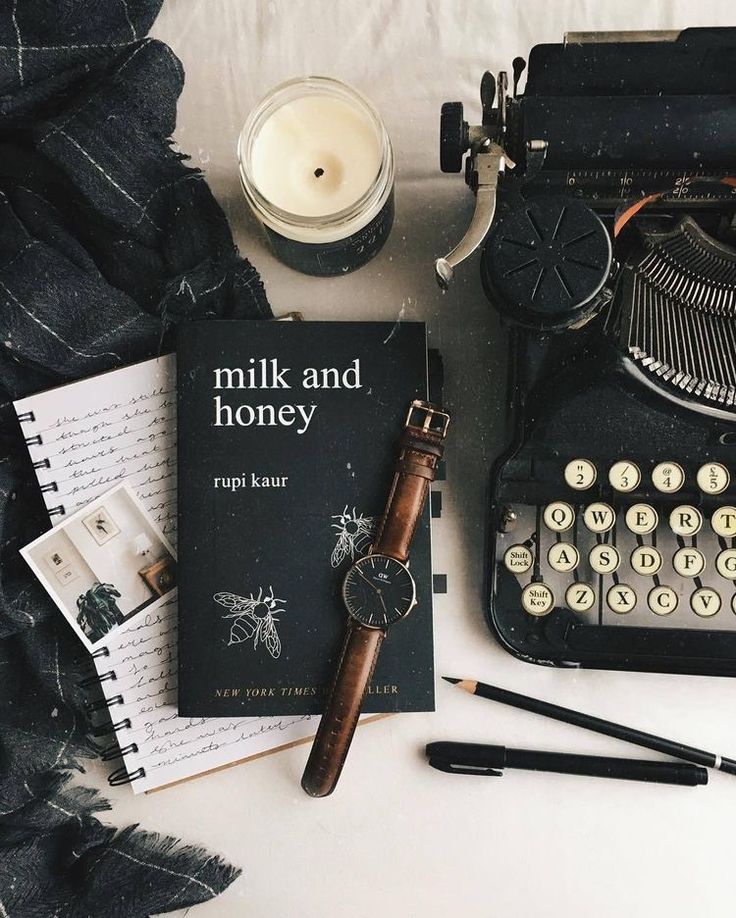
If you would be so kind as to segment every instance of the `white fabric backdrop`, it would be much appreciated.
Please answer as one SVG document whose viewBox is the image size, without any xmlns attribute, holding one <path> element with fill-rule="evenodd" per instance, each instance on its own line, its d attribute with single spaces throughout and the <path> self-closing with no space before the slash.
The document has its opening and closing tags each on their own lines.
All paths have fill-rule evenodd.
<svg viewBox="0 0 736 918">
<path fill-rule="evenodd" d="M 470 2 L 391 0 L 168 0 L 154 30 L 182 58 L 187 74 L 176 138 L 203 168 L 232 225 L 240 246 L 261 270 L 275 311 L 301 308 L 309 319 L 425 318 L 446 362 L 448 404 L 455 414 L 442 519 L 435 529 L 435 568 L 448 573 L 450 593 L 436 599 L 437 671 L 479 677 L 728 754 L 736 754 L 736 683 L 726 680 L 639 674 L 557 671 L 524 665 L 504 653 L 491 639 L 482 618 L 483 538 L 489 458 L 501 447 L 503 339 L 480 290 L 476 264 L 465 269 L 452 292 L 443 297 L 434 284 L 431 261 L 457 241 L 468 221 L 473 201 L 460 176 L 442 176 L 437 167 L 438 112 L 442 100 L 461 99 L 476 117 L 479 79 L 485 68 L 497 71 L 539 42 L 559 41 L 566 30 L 683 28 L 688 25 L 735 24 L 731 0 L 584 2 Z M 716 774 L 709 787 L 692 790 L 511 772 L 499 780 L 446 777 L 425 767 L 422 752 L 425 741 L 452 738 L 605 754 L 640 755 L 635 748 L 462 695 L 441 682 L 436 715 L 406 715 L 361 728 L 338 792 L 326 801 L 307 800 L 297 785 L 307 751 L 302 747 L 144 798 L 135 798 L 124 788 L 114 791 L 117 822 L 133 820 L 206 843 L 245 867 L 244 875 L 223 897 L 199 908 L 198 916 L 269 918 L 366 918 L 402 916 L 489 918 L 661 916 L 707 918 L 733 912 L 732 833 L 736 779 Z M 383 254 L 357 274 L 334 280 L 303 278 L 274 262 L 248 214 L 238 184 L 234 143 L 250 106 L 279 81 L 310 72 L 342 78 L 369 94 L 386 121 L 398 159 L 397 222 Z M 100 766 L 93 774 L 102 786 L 105 772 Z"/>
</svg>

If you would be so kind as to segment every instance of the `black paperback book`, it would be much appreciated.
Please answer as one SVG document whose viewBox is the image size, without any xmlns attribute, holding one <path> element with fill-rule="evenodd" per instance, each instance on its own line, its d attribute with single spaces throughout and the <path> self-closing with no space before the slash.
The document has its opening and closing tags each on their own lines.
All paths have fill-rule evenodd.
<svg viewBox="0 0 736 918">
<path fill-rule="evenodd" d="M 366 553 L 384 509 L 395 468 L 399 439 L 411 399 L 427 397 L 426 329 L 423 323 L 256 321 L 207 321 L 183 325 L 178 338 L 179 650 L 179 714 L 185 716 L 257 716 L 312 714 L 322 712 L 346 629 L 347 615 L 341 596 L 342 580 L 352 561 Z M 417 584 L 418 606 L 388 632 L 364 707 L 365 712 L 431 711 L 434 697 L 430 534 L 428 502 L 412 545 L 410 567 Z"/>
</svg>

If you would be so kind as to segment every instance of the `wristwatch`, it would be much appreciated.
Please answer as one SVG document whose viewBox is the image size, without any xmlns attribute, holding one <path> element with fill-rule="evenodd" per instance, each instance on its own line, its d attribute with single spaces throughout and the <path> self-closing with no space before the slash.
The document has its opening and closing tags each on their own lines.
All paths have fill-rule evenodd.
<svg viewBox="0 0 736 918">
<path fill-rule="evenodd" d="M 334 790 L 343 767 L 383 641 L 390 626 L 408 615 L 416 603 L 416 586 L 408 567 L 409 550 L 431 483 L 434 479 L 441 459 L 450 418 L 447 413 L 427 402 L 415 400 L 410 405 L 401 437 L 397 466 L 385 510 L 369 553 L 356 561 L 347 572 L 341 592 L 348 612 L 348 627 L 326 708 L 319 725 L 301 782 L 305 792 L 314 797 L 326 796 Z"/>
</svg>

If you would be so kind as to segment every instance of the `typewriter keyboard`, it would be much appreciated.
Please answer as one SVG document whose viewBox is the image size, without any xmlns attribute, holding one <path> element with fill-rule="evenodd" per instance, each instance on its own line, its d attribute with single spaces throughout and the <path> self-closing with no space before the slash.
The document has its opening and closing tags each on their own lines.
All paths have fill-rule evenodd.
<svg viewBox="0 0 736 918">
<path fill-rule="evenodd" d="M 713 462 L 687 469 L 671 459 L 645 465 L 624 458 L 606 464 L 579 456 L 559 463 L 559 498 L 540 505 L 510 504 L 505 507 L 503 529 L 497 536 L 497 559 L 519 583 L 521 608 L 530 616 L 545 617 L 557 608 L 567 608 L 587 624 L 736 630 L 736 505 L 736 496 L 731 491 L 731 474 L 724 464 Z"/>
</svg>

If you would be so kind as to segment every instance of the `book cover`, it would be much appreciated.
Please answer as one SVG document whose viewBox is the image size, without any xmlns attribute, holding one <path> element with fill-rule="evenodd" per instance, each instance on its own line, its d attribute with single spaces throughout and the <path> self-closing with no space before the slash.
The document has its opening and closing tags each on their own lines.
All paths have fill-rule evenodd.
<svg viewBox="0 0 736 918">
<path fill-rule="evenodd" d="M 321 713 L 345 633 L 347 615 L 340 593 L 345 572 L 354 559 L 366 553 L 383 510 L 394 473 L 399 438 L 411 399 L 427 397 L 426 329 L 423 323 L 230 321 L 212 320 L 182 326 L 178 339 L 179 517 L 179 712 L 185 716 L 256 716 Z M 364 707 L 365 712 L 426 711 L 434 709 L 433 651 L 429 501 L 412 545 L 410 565 L 417 584 L 418 606 L 389 630 Z"/>
</svg>

